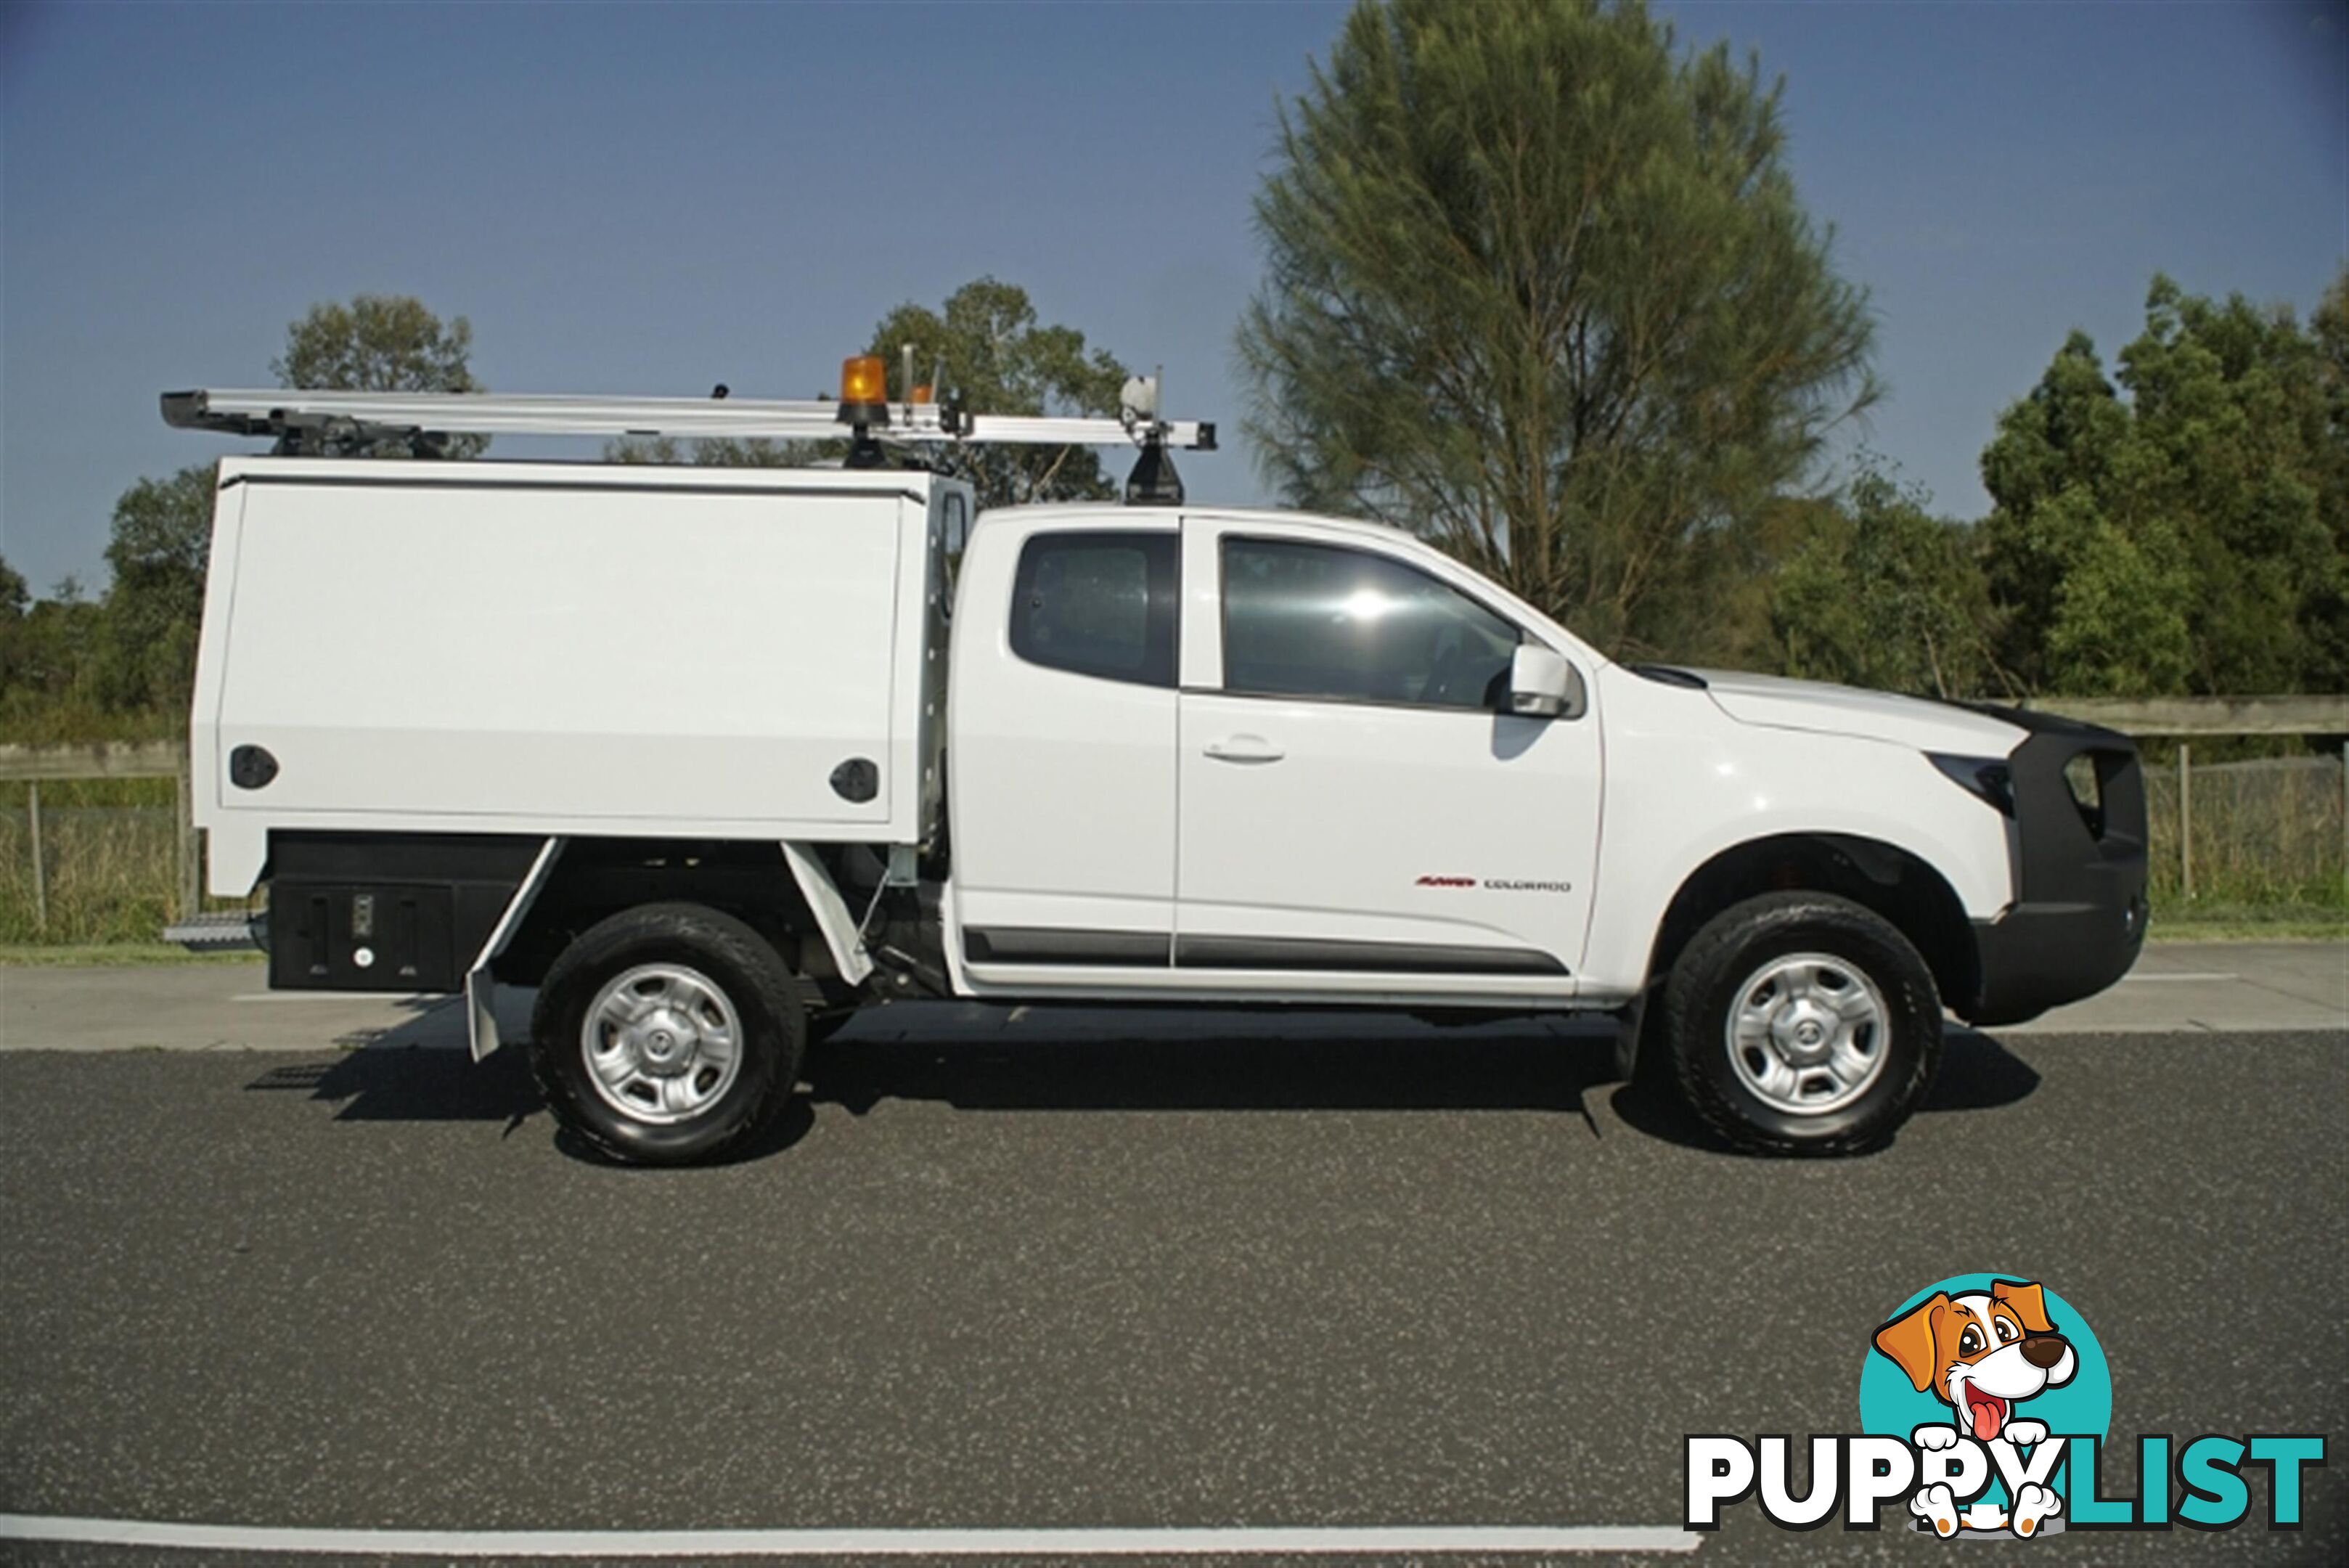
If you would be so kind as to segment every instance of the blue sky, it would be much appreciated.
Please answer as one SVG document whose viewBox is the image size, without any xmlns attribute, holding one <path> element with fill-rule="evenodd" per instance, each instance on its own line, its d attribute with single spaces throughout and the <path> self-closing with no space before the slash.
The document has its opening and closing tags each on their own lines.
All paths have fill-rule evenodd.
<svg viewBox="0 0 2349 1568">
<path fill-rule="evenodd" d="M 475 326 L 475 372 L 496 389 L 699 394 L 722 379 L 742 395 L 810 396 L 888 307 L 989 273 L 1028 286 L 1041 310 L 1135 364 L 1164 362 L 1174 411 L 1238 423 L 1230 333 L 1260 271 L 1248 206 L 1267 160 L 1276 108 L 1336 33 L 1342 5 L 0 5 L 0 551 L 42 591 L 70 571 L 96 589 L 112 501 L 134 479 L 218 455 L 229 443 L 162 427 L 154 395 L 168 388 L 265 384 L 286 323 L 314 302 L 367 291 L 409 292 Z M 2149 275 L 2308 309 L 2349 254 L 2349 9 L 2335 0 L 2199 4 L 1675 4 L 1660 6 L 1689 43 L 1725 37 L 1786 78 L 1794 172 L 1847 275 L 1871 290 L 1889 398 L 1861 436 L 1958 516 L 1984 510 L 1974 463 L 2000 407 L 2029 388 L 2069 328 L 2087 328 L 2108 351 L 2136 334 Z M 1184 461 L 1195 499 L 1247 502 L 1263 494 L 1245 451 Z"/>
</svg>

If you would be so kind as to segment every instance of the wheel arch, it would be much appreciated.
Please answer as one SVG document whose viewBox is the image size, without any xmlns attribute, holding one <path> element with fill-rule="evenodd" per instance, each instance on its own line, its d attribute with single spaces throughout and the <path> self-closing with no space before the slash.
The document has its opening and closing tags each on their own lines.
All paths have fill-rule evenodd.
<svg viewBox="0 0 2349 1568">
<path fill-rule="evenodd" d="M 500 984 L 537 985 L 560 954 L 579 936 L 612 915 L 641 905 L 673 902 L 701 905 L 741 920 L 771 945 L 796 972 L 815 981 L 833 978 L 837 970 L 810 901 L 779 843 L 761 841 L 580 837 L 564 840 L 561 855 L 490 967 Z"/>
<path fill-rule="evenodd" d="M 1658 924 L 1646 971 L 1646 986 L 1661 981 L 1696 932 L 1720 912 L 1747 898 L 1772 892 L 1815 891 L 1846 898 L 1885 918 L 1922 956 L 1944 1003 L 1974 996 L 1979 983 L 1978 958 L 1970 920 L 1955 889 L 1931 864 L 1907 848 L 1867 836 L 1825 832 L 1792 832 L 1742 842 L 1715 853 L 1682 880 Z"/>
</svg>

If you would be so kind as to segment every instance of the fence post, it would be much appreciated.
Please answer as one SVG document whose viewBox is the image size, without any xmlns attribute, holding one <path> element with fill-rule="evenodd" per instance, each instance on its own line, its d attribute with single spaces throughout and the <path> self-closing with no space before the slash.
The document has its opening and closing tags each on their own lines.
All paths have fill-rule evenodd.
<svg viewBox="0 0 2349 1568">
<path fill-rule="evenodd" d="M 42 837 L 42 827 L 38 780 L 27 782 L 29 838 L 36 932 L 45 935 L 47 930 L 46 877 Z"/>
<path fill-rule="evenodd" d="M 192 920 L 200 907 L 200 875 L 196 840 L 192 826 L 191 761 L 186 746 L 180 748 L 179 765 L 175 774 L 175 862 L 178 873 L 180 919 Z"/>
<path fill-rule="evenodd" d="M 2190 743 L 2180 741 L 2178 750 L 2178 831 L 2182 898 L 2190 900 L 2194 895 L 2191 857 Z"/>
</svg>

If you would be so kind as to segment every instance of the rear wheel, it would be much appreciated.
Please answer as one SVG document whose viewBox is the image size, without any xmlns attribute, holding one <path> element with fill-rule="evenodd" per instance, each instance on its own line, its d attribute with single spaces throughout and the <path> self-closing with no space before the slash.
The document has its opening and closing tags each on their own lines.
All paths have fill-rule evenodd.
<svg viewBox="0 0 2349 1568">
<path fill-rule="evenodd" d="M 1742 1150 L 1790 1155 L 1837 1155 L 1873 1147 L 1889 1138 L 1920 1103 L 1941 1054 L 1941 1009 L 1930 971 L 1909 940 L 1880 916 L 1852 901 L 1814 892 L 1758 897 L 1735 906 L 1708 922 L 1682 953 L 1664 988 L 1663 1036 L 1682 1094 L 1704 1124 Z"/>
<path fill-rule="evenodd" d="M 806 1020 L 798 983 L 769 941 L 739 919 L 702 906 L 675 903 L 643 906 L 614 915 L 583 934 L 555 961 L 542 985 L 533 1023 L 532 1062 L 542 1090 L 561 1125 L 605 1154 L 635 1164 L 680 1164 L 717 1158 L 739 1147 L 769 1120 L 792 1092 L 806 1039 Z"/>
</svg>

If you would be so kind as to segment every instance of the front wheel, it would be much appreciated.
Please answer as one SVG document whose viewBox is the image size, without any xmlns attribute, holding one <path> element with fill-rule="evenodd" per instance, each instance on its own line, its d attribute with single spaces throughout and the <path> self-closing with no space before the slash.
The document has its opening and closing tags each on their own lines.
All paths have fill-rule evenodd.
<svg viewBox="0 0 2349 1568">
<path fill-rule="evenodd" d="M 1714 917 L 1683 950 L 1664 988 L 1664 1037 L 1679 1087 L 1691 1107 L 1708 1127 L 1741 1150 L 1787 1155 L 1838 1155 L 1874 1147 L 1889 1138 L 1921 1102 L 1941 1054 L 1941 1011 L 1930 971 L 1908 940 L 1879 915 L 1850 900 L 1818 893 L 1786 893 L 1752 898 Z"/>
<path fill-rule="evenodd" d="M 606 1156 L 633 1164 L 682 1164 L 720 1157 L 749 1138 L 777 1111 L 794 1088 L 806 1038 L 805 1012 L 797 983 L 771 943 L 738 919 L 700 906 L 673 903 L 641 906 L 612 916 L 584 933 L 555 961 L 542 985 L 533 1022 L 532 1067 L 552 1111 L 564 1127 Z"/>
</svg>

